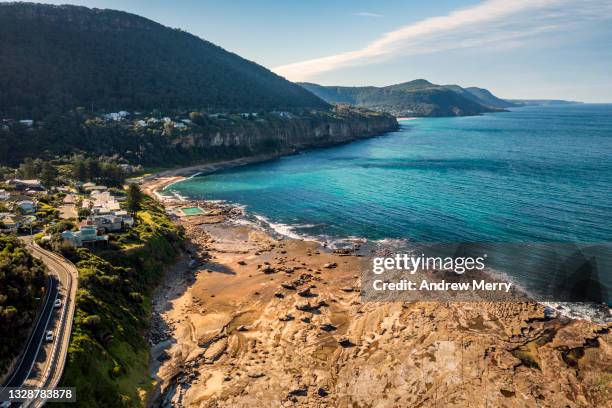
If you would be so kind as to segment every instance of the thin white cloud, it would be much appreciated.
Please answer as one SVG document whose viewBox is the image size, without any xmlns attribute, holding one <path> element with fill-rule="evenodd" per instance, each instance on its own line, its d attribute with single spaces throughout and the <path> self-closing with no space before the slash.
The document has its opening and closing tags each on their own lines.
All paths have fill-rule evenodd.
<svg viewBox="0 0 612 408">
<path fill-rule="evenodd" d="M 594 18 L 610 17 L 612 12 L 609 0 L 582 0 L 578 1 L 566 0 L 487 0 L 477 5 L 452 12 L 446 15 L 428 18 L 387 33 L 360 49 L 284 65 L 272 69 L 278 74 L 295 81 L 305 80 L 317 74 L 349 66 L 363 65 L 403 55 L 412 55 L 491 45 L 502 45 L 507 41 L 516 44 L 525 39 L 547 31 L 566 29 L 577 20 L 585 21 Z"/>
<path fill-rule="evenodd" d="M 378 13 L 368 12 L 356 12 L 358 13 L 354 13 L 353 15 L 361 17 L 369 17 L 378 18 L 383 17 L 383 15 Z"/>
</svg>

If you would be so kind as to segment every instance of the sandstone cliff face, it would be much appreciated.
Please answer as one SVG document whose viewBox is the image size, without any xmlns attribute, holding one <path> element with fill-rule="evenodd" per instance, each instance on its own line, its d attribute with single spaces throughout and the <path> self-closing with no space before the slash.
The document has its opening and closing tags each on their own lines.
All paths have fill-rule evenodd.
<svg viewBox="0 0 612 408">
<path fill-rule="evenodd" d="M 210 154 L 222 153 L 224 157 L 235 158 L 258 154 L 281 155 L 291 153 L 301 149 L 333 145 L 370 137 L 397 130 L 398 124 L 395 118 L 387 115 L 380 115 L 371 117 L 358 117 L 341 120 L 330 119 L 326 120 L 296 119 L 266 126 L 236 126 L 207 134 L 189 134 L 176 137 L 173 142 L 174 146 L 206 156 Z"/>
</svg>

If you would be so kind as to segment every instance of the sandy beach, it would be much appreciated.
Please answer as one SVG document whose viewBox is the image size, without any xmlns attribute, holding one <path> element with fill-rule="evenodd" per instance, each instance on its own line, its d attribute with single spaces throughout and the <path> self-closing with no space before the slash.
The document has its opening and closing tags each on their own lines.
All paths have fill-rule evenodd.
<svg viewBox="0 0 612 408">
<path fill-rule="evenodd" d="M 322 248 L 318 243 L 273 236 L 263 229 L 241 223 L 241 210 L 217 204 L 198 202 L 205 214 L 176 219 L 184 228 L 189 241 L 184 256 L 167 275 L 153 297 L 153 325 L 149 339 L 152 346 L 151 375 L 157 379 L 156 391 L 150 397 L 150 406 L 229 407 L 269 406 L 274 407 L 401 407 L 405 406 L 436 407 L 610 407 L 611 337 L 609 328 L 586 321 L 544 317 L 544 307 L 536 303 L 516 303 L 364 302 L 360 296 L 360 272 L 370 264 L 365 256 Z M 178 172 L 148 178 L 142 186 L 150 195 L 185 176 Z M 170 211 L 186 204 L 175 199 L 164 199 L 164 204 Z"/>
</svg>

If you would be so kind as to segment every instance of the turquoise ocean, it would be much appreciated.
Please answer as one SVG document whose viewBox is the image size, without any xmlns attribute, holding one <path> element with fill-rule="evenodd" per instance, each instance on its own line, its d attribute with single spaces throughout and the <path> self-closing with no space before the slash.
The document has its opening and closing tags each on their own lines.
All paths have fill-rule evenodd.
<svg viewBox="0 0 612 408">
<path fill-rule="evenodd" d="M 576 104 L 559 106 L 514 108 L 510 111 L 471 117 L 423 118 L 401 121 L 399 131 L 343 145 L 313 150 L 267 162 L 245 166 L 196 177 L 171 185 L 167 190 L 192 198 L 225 201 L 244 205 L 249 215 L 267 223 L 280 232 L 293 236 L 314 237 L 331 242 L 351 237 L 380 242 L 399 240 L 408 242 L 486 242 L 529 243 L 533 242 L 596 243 L 612 243 L 612 104 Z"/>
</svg>

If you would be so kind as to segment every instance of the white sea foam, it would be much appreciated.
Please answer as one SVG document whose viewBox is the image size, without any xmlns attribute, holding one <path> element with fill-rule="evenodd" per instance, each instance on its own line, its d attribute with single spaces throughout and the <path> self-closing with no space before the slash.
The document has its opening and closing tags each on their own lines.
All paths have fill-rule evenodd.
<svg viewBox="0 0 612 408">
<path fill-rule="evenodd" d="M 275 223 L 271 221 L 267 218 L 257 214 L 252 215 L 262 224 L 271 228 L 272 230 L 281 235 L 289 238 L 302 240 L 317 241 L 315 238 L 304 234 L 300 234 L 295 231 L 295 229 L 300 228 L 307 228 L 312 226 L 306 225 L 292 225 L 280 223 Z"/>
<path fill-rule="evenodd" d="M 180 194 L 176 192 L 172 192 L 173 196 L 175 196 L 178 200 L 183 201 L 188 201 L 187 197 L 183 196 Z"/>
<path fill-rule="evenodd" d="M 610 311 L 610 308 L 605 305 L 601 305 L 598 307 L 592 304 L 569 302 L 543 302 L 542 304 L 554 310 L 561 315 L 567 318 L 585 320 L 597 323 L 608 323 L 612 322 L 612 315 Z"/>
</svg>

